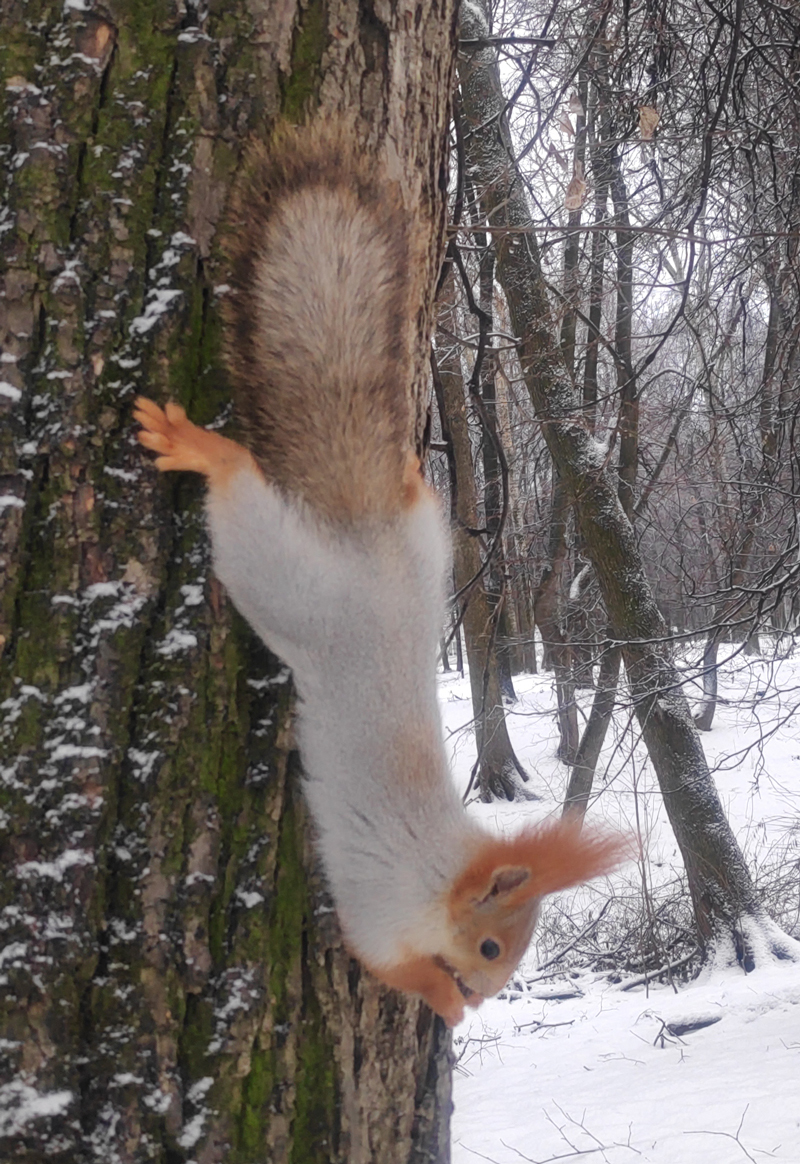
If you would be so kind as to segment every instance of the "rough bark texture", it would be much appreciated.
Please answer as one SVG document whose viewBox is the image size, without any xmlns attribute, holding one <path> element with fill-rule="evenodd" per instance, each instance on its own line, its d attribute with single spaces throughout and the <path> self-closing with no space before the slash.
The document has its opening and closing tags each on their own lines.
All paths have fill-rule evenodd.
<svg viewBox="0 0 800 1164">
<path fill-rule="evenodd" d="M 477 230 L 475 237 L 477 245 L 484 248 L 479 265 L 479 305 L 484 314 L 482 322 L 488 333 L 479 380 L 479 390 L 483 405 L 482 413 L 484 418 L 481 430 L 481 452 L 483 467 L 483 508 L 488 539 L 495 549 L 485 576 L 485 588 L 494 618 L 497 622 L 497 654 L 503 696 L 516 701 L 513 679 L 514 650 L 509 615 L 504 540 L 497 535 L 502 521 L 503 499 L 502 472 L 496 442 L 502 441 L 497 415 L 497 358 L 491 336 L 494 329 L 494 253 L 483 232 Z"/>
<path fill-rule="evenodd" d="M 633 532 L 607 469 L 605 451 L 592 437 L 556 341 L 534 235 L 525 229 L 531 224 L 522 182 L 513 164 L 495 51 L 487 47 L 464 52 L 459 67 L 466 134 L 472 137 L 473 176 L 482 191 L 484 213 L 495 230 L 498 277 L 507 299 L 525 380 L 556 467 L 574 501 L 582 542 L 595 570 L 614 638 L 620 641 L 636 712 L 686 867 L 700 939 L 748 966 L 754 961 L 753 930 L 759 929 L 775 953 L 788 956 L 791 947 L 765 916 L 751 878 L 723 811 L 666 642 L 666 627 L 653 598 Z M 477 2 L 462 9 L 462 35 L 470 39 L 485 36 L 488 24 Z"/>
<path fill-rule="evenodd" d="M 368 151 L 383 151 L 418 224 L 428 265 L 419 271 L 419 366 L 413 391 L 422 435 L 431 302 L 444 213 L 442 170 L 453 57 L 454 0 L 422 4 L 215 0 L 201 11 L 178 0 L 108 0 L 99 7 L 53 0 L 0 0 L 0 65 L 7 98 L 0 143 L 8 210 L 0 223 L 4 275 L 0 311 L 4 391 L 0 396 L 0 650 L 0 1072 L 0 1159 L 31 1162 L 295 1163 L 448 1160 L 449 1039 L 427 1009 L 381 988 L 345 953 L 312 855 L 291 733 L 291 687 L 286 673 L 233 614 L 210 571 L 199 484 L 190 478 L 159 478 L 135 445 L 129 413 L 134 394 L 179 398 L 201 424 L 223 416 L 227 393 L 219 362 L 218 300 L 227 278 L 216 233 L 242 146 L 252 131 L 264 136 L 281 113 L 293 121 L 318 104 L 351 115 Z"/>
</svg>

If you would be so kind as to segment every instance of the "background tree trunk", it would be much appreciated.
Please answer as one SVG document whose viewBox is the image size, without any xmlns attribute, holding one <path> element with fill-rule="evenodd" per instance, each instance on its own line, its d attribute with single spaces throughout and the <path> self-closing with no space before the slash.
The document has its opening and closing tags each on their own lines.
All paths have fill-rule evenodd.
<svg viewBox="0 0 800 1164">
<path fill-rule="evenodd" d="M 780 407 L 780 382 L 787 380 L 794 344 L 789 321 L 782 310 L 774 272 L 769 271 L 770 308 L 760 389 L 759 426 L 761 462 L 748 491 L 751 496 L 743 498 L 732 559 L 728 588 L 732 593 L 716 605 L 714 620 L 704 645 L 702 669 L 703 697 L 694 718 L 699 730 L 710 731 L 715 717 L 718 695 L 718 652 L 720 643 L 727 637 L 746 641 L 745 651 L 758 655 L 757 624 L 753 624 L 753 611 L 743 592 L 750 582 L 751 563 L 759 525 L 762 520 L 768 494 L 776 476 L 778 450 L 781 446 L 781 429 L 785 421 L 784 409 Z"/>
<path fill-rule="evenodd" d="M 560 597 L 568 553 L 566 530 L 571 501 L 558 475 L 555 471 L 552 476 L 552 495 L 548 545 L 548 559 L 534 596 L 534 615 L 541 634 L 543 646 L 543 669 L 552 668 L 555 678 L 557 702 L 557 720 L 559 733 L 558 758 L 568 766 L 574 763 L 579 736 L 571 644 L 563 632 L 560 611 Z"/>
<path fill-rule="evenodd" d="M 240 151 L 250 132 L 264 137 L 280 114 L 294 121 L 316 106 L 346 110 L 367 150 L 383 153 L 418 224 L 420 346 L 414 393 L 422 436 L 431 304 L 445 210 L 442 174 L 455 35 L 453 0 L 425 4 L 409 22 L 405 5 L 387 0 L 378 15 L 353 3 L 214 1 L 202 11 L 174 0 L 111 0 L 95 10 L 51 0 L 0 0 L 5 111 L 0 140 L 10 212 L 3 225 L 0 556 L 0 708 L 0 964 L 0 1158 L 24 1162 L 296 1163 L 448 1160 L 449 1036 L 426 1008 L 377 986 L 344 951 L 311 848 L 291 732 L 291 690 L 287 674 L 232 612 L 210 570 L 199 483 L 188 477 L 162 479 L 143 460 L 129 420 L 135 394 L 179 398 L 201 424 L 219 417 L 228 399 L 220 366 L 217 302 L 227 278 L 217 231 Z"/>
<path fill-rule="evenodd" d="M 508 732 L 502 695 L 502 679 L 497 647 L 497 609 L 487 592 L 487 570 L 482 571 L 482 555 L 476 531 L 478 524 L 478 498 L 468 426 L 465 388 L 460 359 L 446 334 L 439 332 L 436 359 L 442 353 L 434 367 L 434 379 L 444 439 L 447 446 L 452 512 L 453 561 L 456 593 L 463 591 L 459 608 L 466 646 L 478 758 L 476 775 L 481 797 L 486 802 L 498 797 L 513 800 L 521 793 L 521 781 L 528 779 L 515 754 Z M 452 271 L 446 279 L 440 299 L 440 317 L 453 302 L 454 288 Z"/>
</svg>

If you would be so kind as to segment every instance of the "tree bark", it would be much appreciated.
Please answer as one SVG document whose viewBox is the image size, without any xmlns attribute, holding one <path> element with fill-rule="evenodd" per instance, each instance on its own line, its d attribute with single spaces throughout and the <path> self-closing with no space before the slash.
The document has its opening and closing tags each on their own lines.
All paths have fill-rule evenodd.
<svg viewBox="0 0 800 1164">
<path fill-rule="evenodd" d="M 630 229 L 628 197 L 617 144 L 607 145 L 608 125 L 600 123 L 592 136 L 597 140 L 606 130 L 606 139 L 594 150 L 599 166 L 598 186 L 603 193 L 597 196 L 596 219 L 604 207 L 609 185 L 615 214 L 617 268 L 614 348 L 619 399 L 618 427 L 619 435 L 618 475 L 618 494 L 625 516 L 633 524 L 635 490 L 638 462 L 639 409 L 638 390 L 632 357 L 633 288 L 633 257 L 634 239 Z M 598 684 L 589 718 L 575 756 L 575 762 L 566 794 L 564 810 L 585 815 L 600 754 L 613 713 L 621 658 L 619 647 L 610 643 L 602 653 Z M 587 356 L 588 378 L 584 379 L 583 406 L 593 433 L 595 419 L 597 352 L 600 315 L 592 323 L 590 307 L 589 344 L 591 359 Z M 606 47 L 598 45 L 595 87 L 598 91 L 592 110 L 607 112 L 610 104 Z M 601 260 L 592 277 L 592 308 L 601 303 L 603 284 Z M 587 401 L 592 412 L 586 413 Z"/>
<path fill-rule="evenodd" d="M 554 462 L 574 502 L 584 547 L 595 569 L 614 638 L 621 643 L 634 706 L 684 861 L 701 941 L 723 957 L 751 966 L 760 947 L 780 956 L 794 956 L 794 946 L 766 916 L 738 846 L 726 820 L 666 640 L 666 628 L 652 595 L 634 535 L 607 469 L 605 449 L 593 440 L 582 413 L 582 405 L 564 368 L 551 317 L 523 184 L 514 164 L 495 52 L 489 46 L 465 51 L 459 65 L 466 133 L 471 135 L 484 212 L 495 233 L 498 278 L 507 298 L 525 381 Z M 477 2 L 462 9 L 462 36 L 484 38 L 489 25 Z"/>
<path fill-rule="evenodd" d="M 220 367 L 218 301 L 227 279 L 217 231 L 243 143 L 253 134 L 266 138 L 279 116 L 297 121 L 319 105 L 351 118 L 367 151 L 385 155 L 415 221 L 420 248 L 418 306 L 417 438 L 423 430 L 431 308 L 445 212 L 443 170 L 455 36 L 454 0 L 435 0 L 409 22 L 405 5 L 387 0 L 379 15 L 351 2 L 215 0 L 203 11 L 175 0 L 110 0 L 95 9 L 48 0 L 0 0 L 6 109 L 1 131 L 10 214 L 3 222 L 3 295 L 0 301 L 4 391 L 0 396 L 0 560 L 0 710 L 0 963 L 0 1158 L 17 1161 L 236 1164 L 449 1160 L 450 1036 L 426 1007 L 378 986 L 344 950 L 311 847 L 291 731 L 291 688 L 286 671 L 251 636 L 212 577 L 199 486 L 192 478 L 158 478 L 134 442 L 129 410 L 136 393 L 180 400 L 201 424 L 220 417 L 228 397 Z"/>
<path fill-rule="evenodd" d="M 577 815 L 582 819 L 585 815 L 591 794 L 596 769 L 615 705 L 621 654 L 620 648 L 616 644 L 606 643 L 601 658 L 596 690 L 589 717 L 578 747 L 566 793 L 563 812 Z"/>
<path fill-rule="evenodd" d="M 513 801 L 521 793 L 521 780 L 528 779 L 515 754 L 508 733 L 502 697 L 501 675 L 496 646 L 496 620 L 498 612 L 488 598 L 479 541 L 474 532 L 478 523 L 478 498 L 468 426 L 464 380 L 457 351 L 444 355 L 433 369 L 444 438 L 447 445 L 451 490 L 453 551 L 456 592 L 461 593 L 460 608 L 467 654 L 478 757 L 477 778 L 481 799 L 488 801 L 500 797 Z M 440 309 L 453 299 L 453 278 L 451 272 L 444 286 Z M 441 334 L 438 350 L 445 354 L 450 340 Z"/>
<path fill-rule="evenodd" d="M 555 677 L 559 736 L 557 756 L 563 763 L 570 765 L 574 762 L 579 736 L 571 644 L 561 628 L 560 605 L 560 594 L 568 550 L 566 538 L 566 525 L 570 506 L 568 494 L 558 474 L 554 470 L 548 544 L 548 559 L 534 597 L 534 614 L 543 642 L 543 669 L 552 668 Z"/>
</svg>

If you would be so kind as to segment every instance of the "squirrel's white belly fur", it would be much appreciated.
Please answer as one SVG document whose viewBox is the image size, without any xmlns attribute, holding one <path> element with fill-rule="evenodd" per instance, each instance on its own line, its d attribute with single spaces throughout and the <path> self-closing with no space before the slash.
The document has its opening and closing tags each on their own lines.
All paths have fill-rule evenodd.
<svg viewBox="0 0 800 1164">
<path fill-rule="evenodd" d="M 306 793 L 317 831 L 323 860 L 345 934 L 366 959 L 375 964 L 396 964 L 409 946 L 435 954 L 446 926 L 446 893 L 464 864 L 469 842 L 482 836 L 467 818 L 450 779 L 441 734 L 435 687 L 435 653 L 444 601 L 443 583 L 449 558 L 448 540 L 436 499 L 431 495 L 387 525 L 364 526 L 356 533 L 333 530 L 254 473 L 242 471 L 225 490 L 209 492 L 208 509 L 216 572 L 240 610 L 267 644 L 291 666 L 300 698 L 298 736 L 307 777 Z M 423 795 L 409 796 L 408 781 Z"/>
</svg>

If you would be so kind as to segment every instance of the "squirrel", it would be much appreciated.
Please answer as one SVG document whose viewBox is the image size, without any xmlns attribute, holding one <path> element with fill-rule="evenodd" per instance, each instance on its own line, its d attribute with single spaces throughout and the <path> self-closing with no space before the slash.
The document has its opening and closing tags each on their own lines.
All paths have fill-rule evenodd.
<svg viewBox="0 0 800 1164">
<path fill-rule="evenodd" d="M 468 816 L 451 778 L 443 741 L 435 678 L 436 654 L 445 607 L 450 544 L 441 508 L 410 445 L 413 325 L 418 307 L 411 294 L 412 222 L 387 175 L 358 156 L 345 130 L 329 126 L 287 134 L 272 147 L 251 153 L 233 202 L 232 287 L 224 309 L 226 356 L 243 443 L 192 424 L 179 404 L 136 400 L 140 443 L 157 453 L 157 469 L 199 472 L 207 478 L 207 511 L 216 573 L 235 604 L 269 648 L 291 667 L 299 697 L 298 738 L 317 843 L 347 946 L 383 984 L 421 997 L 450 1025 L 504 987 L 530 942 L 541 897 L 613 868 L 623 854 L 619 838 L 585 831 L 568 819 L 505 837 L 490 835 Z"/>
</svg>

